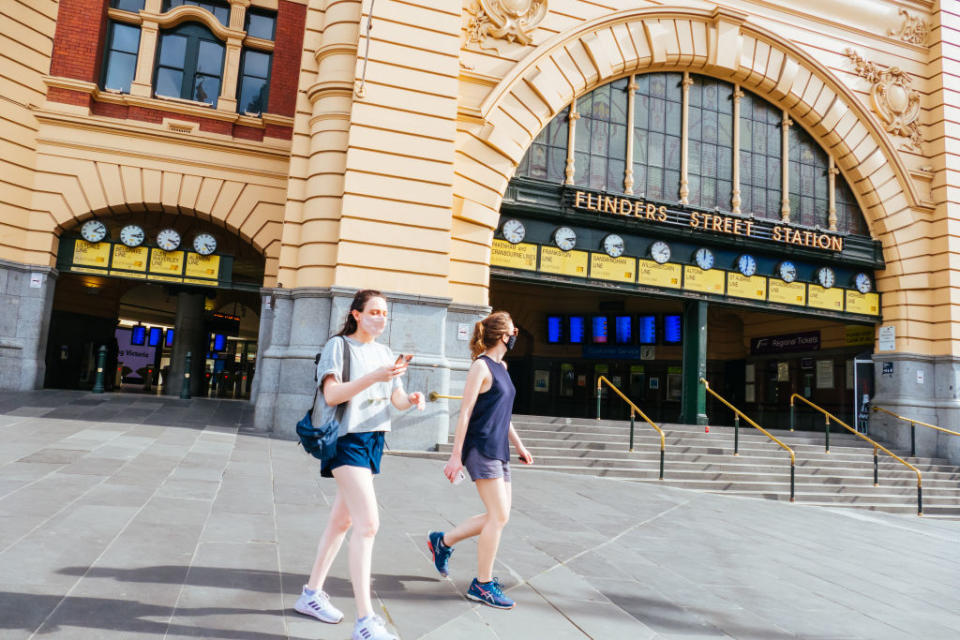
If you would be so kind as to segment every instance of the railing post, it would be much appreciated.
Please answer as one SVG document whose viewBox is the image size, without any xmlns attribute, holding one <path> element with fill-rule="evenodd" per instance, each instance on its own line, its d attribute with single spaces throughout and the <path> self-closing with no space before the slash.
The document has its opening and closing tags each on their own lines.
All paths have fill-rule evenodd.
<svg viewBox="0 0 960 640">
<path fill-rule="evenodd" d="M 630 420 L 630 427 L 629 450 L 631 453 L 634 449 L 634 443 L 635 421 L 635 411 L 631 407 Z"/>
<path fill-rule="evenodd" d="M 104 384 L 104 371 L 107 353 L 107 347 L 103 344 L 98 351 L 96 370 L 95 383 L 92 389 L 92 393 L 104 393 L 105 389 Z"/>
<path fill-rule="evenodd" d="M 790 409 L 790 432 L 794 431 L 795 427 L 795 406 L 793 401 L 791 398 Z"/>
<path fill-rule="evenodd" d="M 878 471 L 878 450 L 876 446 L 874 448 L 874 487 L 879 486 Z"/>
<path fill-rule="evenodd" d="M 918 491 L 917 489 L 918 497 L 918 516 L 923 516 L 922 505 L 922 486 L 918 481 Z"/>
<path fill-rule="evenodd" d="M 793 460 L 791 460 L 790 481 L 790 502 L 795 502 L 795 464 Z"/>
<path fill-rule="evenodd" d="M 915 457 L 916 455 L 915 430 L 915 424 L 911 421 L 911 456 Z"/>
<path fill-rule="evenodd" d="M 191 375 L 190 371 L 191 367 L 191 352 L 187 351 L 185 358 L 185 365 L 182 385 L 180 392 L 180 399 L 191 399 L 190 383 L 191 383 L 190 379 Z"/>
<path fill-rule="evenodd" d="M 825 417 L 825 453 L 830 453 L 830 421 L 829 417 Z"/>
<path fill-rule="evenodd" d="M 739 414 L 735 414 L 734 419 L 735 417 L 735 422 L 734 426 L 735 430 L 735 446 L 734 455 L 737 456 L 739 455 L 738 449 L 739 443 Z"/>
<path fill-rule="evenodd" d="M 597 422 L 599 423 L 601 419 L 601 398 L 602 382 L 598 377 L 597 384 L 597 400 L 596 404 L 597 408 Z"/>
<path fill-rule="evenodd" d="M 664 462 L 665 452 L 663 447 L 661 447 L 660 454 L 660 462 L 659 479 L 662 480 L 664 479 Z"/>
</svg>

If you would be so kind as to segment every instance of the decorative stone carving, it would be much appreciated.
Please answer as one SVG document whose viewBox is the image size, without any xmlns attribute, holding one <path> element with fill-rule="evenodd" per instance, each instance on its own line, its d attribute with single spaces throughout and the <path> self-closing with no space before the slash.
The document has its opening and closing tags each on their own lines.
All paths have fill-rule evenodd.
<svg viewBox="0 0 960 640">
<path fill-rule="evenodd" d="M 919 151 L 922 139 L 918 121 L 920 110 L 920 95 L 910 87 L 912 80 L 910 75 L 897 67 L 884 68 L 866 60 L 850 48 L 844 54 L 854 63 L 856 74 L 872 83 L 871 94 L 872 108 L 882 120 L 888 132 L 908 138 L 907 148 Z"/>
<path fill-rule="evenodd" d="M 500 39 L 525 45 L 532 43 L 532 33 L 548 13 L 547 0 L 477 0 L 469 11 L 471 16 L 467 29 L 467 44 L 475 43 L 482 48 L 497 48 L 496 43 L 490 43 L 489 39 Z"/>
<path fill-rule="evenodd" d="M 901 8 L 898 13 L 904 18 L 899 29 L 888 29 L 888 35 L 896 37 L 905 42 L 918 45 L 924 45 L 930 30 L 929 26 L 923 20 L 918 17 L 911 16 L 906 10 Z"/>
</svg>

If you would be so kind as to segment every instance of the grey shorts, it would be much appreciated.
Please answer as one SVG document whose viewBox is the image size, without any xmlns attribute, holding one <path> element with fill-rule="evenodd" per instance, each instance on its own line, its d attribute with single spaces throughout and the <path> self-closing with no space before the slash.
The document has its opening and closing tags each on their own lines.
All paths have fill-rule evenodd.
<svg viewBox="0 0 960 640">
<path fill-rule="evenodd" d="M 504 462 L 500 460 L 486 457 L 475 448 L 471 448 L 463 461 L 464 465 L 471 478 L 474 482 L 479 479 L 488 479 L 503 478 L 505 482 L 511 482 L 511 475 L 509 462 Z"/>
</svg>

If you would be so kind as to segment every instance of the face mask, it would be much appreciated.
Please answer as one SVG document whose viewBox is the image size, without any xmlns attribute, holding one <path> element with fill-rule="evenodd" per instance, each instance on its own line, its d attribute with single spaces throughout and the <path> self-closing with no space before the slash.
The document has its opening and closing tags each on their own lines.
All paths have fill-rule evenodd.
<svg viewBox="0 0 960 640">
<path fill-rule="evenodd" d="M 508 352 L 509 351 L 513 349 L 517 340 L 517 336 L 515 335 L 510 335 L 506 344 L 506 348 Z"/>
<path fill-rule="evenodd" d="M 359 322 L 360 328 L 372 335 L 379 335 L 384 331 L 386 324 L 386 318 L 383 316 L 379 316 L 361 315 Z"/>
</svg>

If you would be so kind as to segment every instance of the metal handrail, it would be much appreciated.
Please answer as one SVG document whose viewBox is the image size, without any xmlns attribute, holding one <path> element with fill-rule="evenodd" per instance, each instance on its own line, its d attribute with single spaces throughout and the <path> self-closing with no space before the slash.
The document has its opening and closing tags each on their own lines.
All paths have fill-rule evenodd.
<svg viewBox="0 0 960 640">
<path fill-rule="evenodd" d="M 858 437 L 868 442 L 874 446 L 874 486 L 879 486 L 878 461 L 878 448 L 916 473 L 917 477 L 917 486 L 918 516 L 922 516 L 922 475 L 920 470 L 875 441 L 854 429 L 829 412 L 797 393 L 793 393 L 790 398 L 791 431 L 794 425 L 794 400 L 798 398 L 825 416 L 825 452 L 830 453 L 829 436 L 831 419 Z"/>
<path fill-rule="evenodd" d="M 707 380 L 700 377 L 699 382 L 705 386 L 705 390 L 716 398 L 733 411 L 735 415 L 735 444 L 734 455 L 739 455 L 738 449 L 739 441 L 739 418 L 741 417 L 749 424 L 757 429 L 784 449 L 790 454 L 790 502 L 795 502 L 795 463 L 796 457 L 794 451 L 788 446 L 782 442 L 713 390 L 711 389 Z"/>
<path fill-rule="evenodd" d="M 597 421 L 600 422 L 601 400 L 601 392 L 602 384 L 605 383 L 631 407 L 630 422 L 630 429 L 629 450 L 631 453 L 634 449 L 635 415 L 638 414 L 651 426 L 657 431 L 660 437 L 660 452 L 659 479 L 663 481 L 664 475 L 665 441 L 665 436 L 663 430 L 648 417 L 644 414 L 642 410 L 612 383 L 606 377 L 601 375 L 597 381 Z"/>
<path fill-rule="evenodd" d="M 430 402 L 434 402 L 440 399 L 450 399 L 459 400 L 464 397 L 461 395 L 444 395 L 434 391 L 428 395 L 428 399 Z"/>
<path fill-rule="evenodd" d="M 918 425 L 934 429 L 952 435 L 960 436 L 960 433 L 914 419 L 901 416 L 885 408 L 878 406 L 873 406 L 872 409 L 875 412 L 883 412 L 897 419 L 910 423 L 911 427 L 911 456 L 916 456 L 916 447 L 915 426 Z"/>
</svg>

